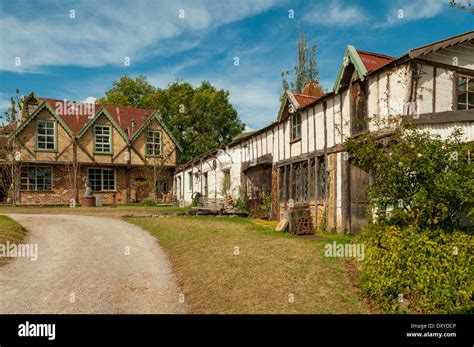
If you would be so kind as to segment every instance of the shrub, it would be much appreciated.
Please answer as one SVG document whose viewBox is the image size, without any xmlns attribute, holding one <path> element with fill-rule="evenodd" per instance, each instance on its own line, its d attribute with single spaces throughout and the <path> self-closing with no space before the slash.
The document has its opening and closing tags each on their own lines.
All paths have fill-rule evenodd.
<svg viewBox="0 0 474 347">
<path fill-rule="evenodd" d="M 359 276 L 360 286 L 369 297 L 378 303 L 381 308 L 388 312 L 403 312 L 397 296 L 402 293 L 407 302 L 406 309 L 412 312 L 435 313 L 447 313 L 473 311 L 473 282 L 474 274 L 471 257 L 474 252 L 472 236 L 459 231 L 448 233 L 438 230 L 420 230 L 413 226 L 402 228 L 395 226 L 391 226 L 380 223 L 371 225 L 363 230 L 360 237 L 365 246 L 365 257 Z"/>
<path fill-rule="evenodd" d="M 144 199 L 139 203 L 139 205 L 144 206 L 157 206 L 157 202 L 154 199 L 148 198 Z"/>
<path fill-rule="evenodd" d="M 250 214 L 250 208 L 247 201 L 243 199 L 239 198 L 238 198 L 236 202 L 236 206 L 241 212 L 246 214 Z"/>
</svg>

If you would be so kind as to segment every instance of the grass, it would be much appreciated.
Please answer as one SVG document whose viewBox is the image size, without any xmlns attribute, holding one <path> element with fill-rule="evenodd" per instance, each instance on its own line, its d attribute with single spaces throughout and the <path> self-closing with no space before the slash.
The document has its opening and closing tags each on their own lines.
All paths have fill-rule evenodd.
<svg viewBox="0 0 474 347">
<path fill-rule="evenodd" d="M 185 217 L 169 217 L 165 218 L 126 218 L 127 221 L 137 224 L 147 230 L 158 239 L 160 244 L 168 254 L 185 296 L 189 311 L 195 313 L 369 313 L 370 309 L 359 297 L 351 282 L 343 259 L 324 257 L 324 245 L 335 240 L 343 242 L 347 237 L 318 236 L 314 237 L 299 237 L 274 231 L 263 223 L 241 218 Z M 240 255 L 233 255 L 238 250 Z"/>
<path fill-rule="evenodd" d="M 0 244 L 4 244 L 8 241 L 11 243 L 17 244 L 22 242 L 26 234 L 26 230 L 19 224 L 17 222 L 6 216 L 0 215 Z M 0 266 L 4 265 L 11 258 L 0 257 Z"/>
<path fill-rule="evenodd" d="M 176 206 L 143 206 L 136 204 L 132 204 L 130 205 L 117 205 L 117 207 L 110 206 L 92 207 L 80 207 L 72 208 L 66 205 L 62 206 L 0 206 L 0 213 L 50 214 L 75 214 L 84 215 L 99 216 L 119 218 L 130 215 L 143 216 L 148 216 L 156 214 L 172 213 L 179 212 L 184 212 L 188 211 L 190 207 L 180 208 Z"/>
</svg>

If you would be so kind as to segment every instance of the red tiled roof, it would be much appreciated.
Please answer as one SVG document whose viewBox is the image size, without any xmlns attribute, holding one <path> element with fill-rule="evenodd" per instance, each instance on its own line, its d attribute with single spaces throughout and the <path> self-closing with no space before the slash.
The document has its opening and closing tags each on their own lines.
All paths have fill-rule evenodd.
<svg viewBox="0 0 474 347">
<path fill-rule="evenodd" d="M 311 96 L 299 94 L 293 94 L 296 100 L 300 106 L 300 108 L 302 108 L 310 104 L 318 99 L 319 98 Z"/>
<path fill-rule="evenodd" d="M 315 83 L 317 82 L 311 81 L 306 84 L 301 92 L 301 94 L 318 98 L 324 95 L 324 93 L 320 86 Z"/>
<path fill-rule="evenodd" d="M 16 128 L 17 124 L 15 123 L 11 123 L 9 124 L 1 125 L 0 128 L 0 135 L 7 135 L 14 131 Z"/>
<path fill-rule="evenodd" d="M 393 57 L 376 53 L 358 50 L 357 51 L 357 52 L 363 63 L 366 68 L 367 72 L 370 72 L 379 68 L 387 64 L 396 59 L 397 58 Z"/>
<path fill-rule="evenodd" d="M 323 91 L 320 86 L 315 83 L 315 82 L 312 81 L 307 83 L 301 92 L 302 93 L 293 93 L 294 96 L 296 100 L 300 106 L 300 108 L 303 108 L 311 104 L 317 100 L 321 97 L 325 95 Z"/>
<path fill-rule="evenodd" d="M 69 104 L 65 106 L 64 100 L 44 98 L 39 99 L 47 101 L 55 111 L 57 115 L 61 117 L 64 122 L 68 125 L 76 136 L 82 129 L 95 115 L 103 107 L 114 119 L 121 128 L 128 134 L 129 138 L 133 136 L 135 132 L 139 130 L 146 118 L 155 112 L 155 110 L 149 109 L 142 109 L 118 106 L 94 104 L 95 108 L 81 107 L 77 107 L 75 114 L 70 114 L 67 107 Z M 132 131 L 132 119 L 134 121 L 133 134 Z M 62 103 L 61 107 L 58 103 Z"/>
</svg>

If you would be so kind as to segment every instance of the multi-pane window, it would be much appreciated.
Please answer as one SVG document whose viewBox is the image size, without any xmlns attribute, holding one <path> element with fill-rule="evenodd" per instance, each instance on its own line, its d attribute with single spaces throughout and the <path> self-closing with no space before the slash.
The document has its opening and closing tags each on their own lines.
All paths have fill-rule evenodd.
<svg viewBox="0 0 474 347">
<path fill-rule="evenodd" d="M 111 169 L 89 168 L 88 171 L 88 178 L 90 182 L 92 190 L 96 192 L 105 191 L 115 191 L 115 171 Z"/>
<path fill-rule="evenodd" d="M 111 153 L 111 128 L 110 126 L 100 125 L 96 125 L 94 128 L 94 151 L 98 153 Z"/>
<path fill-rule="evenodd" d="M 457 109 L 460 110 L 470 109 L 474 109 L 474 78 L 466 76 L 458 76 L 457 93 L 458 97 L 457 104 Z"/>
<path fill-rule="evenodd" d="M 292 129 L 292 140 L 297 140 L 301 138 L 301 115 L 298 113 L 294 113 L 296 114 L 293 114 L 291 119 Z"/>
<path fill-rule="evenodd" d="M 160 156 L 162 151 L 162 145 L 161 132 L 156 130 L 149 130 L 147 131 L 146 142 L 146 155 L 151 156 Z"/>
<path fill-rule="evenodd" d="M 55 122 L 53 121 L 38 120 L 37 125 L 37 149 L 44 150 L 53 150 L 56 148 L 55 133 Z"/>
<path fill-rule="evenodd" d="M 30 166 L 26 167 L 22 167 L 21 171 L 20 184 L 20 189 L 24 191 L 52 191 L 52 167 Z"/>
</svg>

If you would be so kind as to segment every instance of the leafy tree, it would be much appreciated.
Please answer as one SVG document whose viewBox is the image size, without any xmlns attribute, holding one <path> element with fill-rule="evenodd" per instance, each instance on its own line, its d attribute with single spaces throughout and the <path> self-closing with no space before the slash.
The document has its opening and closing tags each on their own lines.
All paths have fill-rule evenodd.
<svg viewBox="0 0 474 347">
<path fill-rule="evenodd" d="M 122 75 L 119 81 L 113 81 L 113 87 L 106 92 L 104 97 L 97 99 L 96 103 L 106 105 L 114 105 L 127 107 L 150 108 L 153 104 L 153 96 L 158 90 L 148 82 L 147 77 L 142 74 L 134 79 L 126 75 Z"/>
<path fill-rule="evenodd" d="M 378 217 L 393 225 L 402 226 L 415 225 L 421 229 L 451 231 L 462 227 L 467 213 L 474 205 L 474 167 L 469 160 L 472 152 L 472 145 L 463 143 L 461 130 L 455 130 L 448 139 L 444 140 L 437 136 L 411 128 L 405 129 L 399 128 L 391 142 L 383 144 L 372 135 L 349 139 L 346 143 L 348 151 L 354 155 L 355 164 L 370 173 L 373 182 L 368 189 L 368 194 L 373 208 L 381 212 Z M 387 207 L 391 212 L 386 214 Z"/>
<path fill-rule="evenodd" d="M 229 101 L 229 92 L 224 90 L 218 90 L 206 81 L 196 88 L 187 82 L 177 81 L 172 82 L 164 89 L 156 88 L 150 84 L 145 76 L 139 76 L 135 79 L 125 75 L 119 81 L 115 81 L 112 88 L 106 92 L 104 97 L 98 99 L 97 103 L 123 106 L 159 109 L 163 120 L 173 134 L 184 148 L 181 158 L 182 161 L 187 161 L 207 151 L 218 147 L 228 142 L 244 130 L 244 125 L 239 119 L 236 111 Z"/>
<path fill-rule="evenodd" d="M 354 157 L 354 164 L 369 172 L 373 181 L 368 190 L 370 200 L 369 215 L 375 214 L 368 226 L 362 229 L 357 241 L 365 246 L 365 259 L 360 265 L 358 279 L 361 290 L 385 312 L 448 313 L 455 312 L 473 312 L 472 261 L 473 244 L 472 239 L 473 221 L 469 220 L 468 211 L 474 207 L 474 168 L 470 159 L 473 148 L 472 144 L 464 143 L 460 129 L 454 132 L 446 140 L 410 126 L 406 128 L 398 127 L 391 141 L 383 141 L 370 134 L 346 140 L 347 149 Z"/>
<path fill-rule="evenodd" d="M 316 44 L 311 45 L 311 47 L 308 47 L 308 37 L 302 33 L 298 25 L 297 32 L 297 56 L 296 63 L 294 67 L 294 80 L 290 83 L 288 80 L 289 71 L 285 70 L 281 72 L 283 92 L 288 89 L 290 89 L 296 92 L 300 92 L 307 83 L 311 81 L 315 82 L 319 85 L 319 75 L 316 62 L 317 50 Z"/>
</svg>

